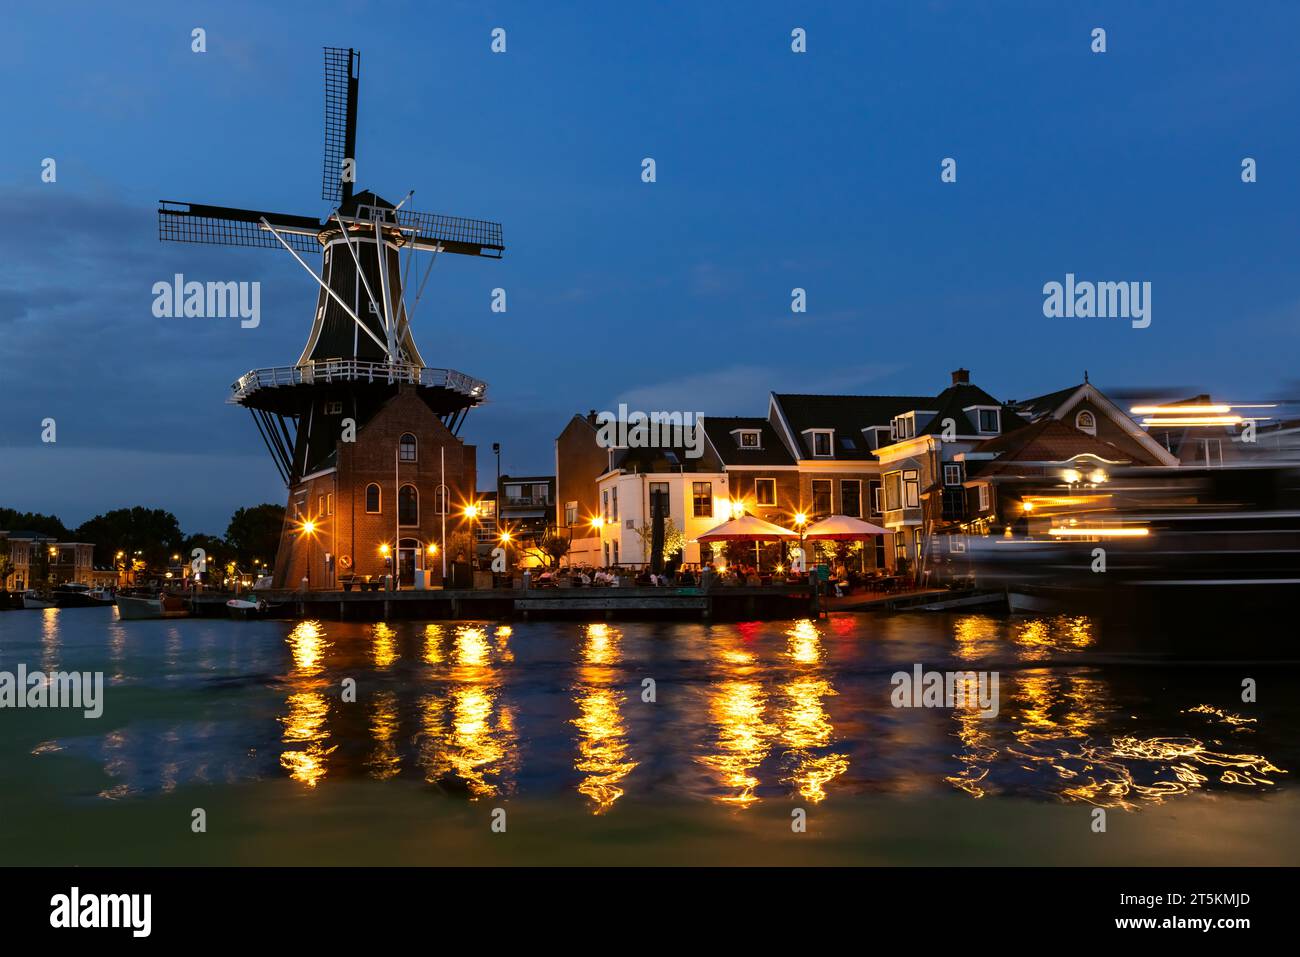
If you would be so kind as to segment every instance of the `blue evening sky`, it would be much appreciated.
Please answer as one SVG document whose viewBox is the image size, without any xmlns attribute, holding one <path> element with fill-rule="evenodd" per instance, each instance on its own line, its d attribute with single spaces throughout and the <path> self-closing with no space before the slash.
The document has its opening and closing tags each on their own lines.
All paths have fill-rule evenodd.
<svg viewBox="0 0 1300 957">
<path fill-rule="evenodd" d="M 959 364 L 999 398 L 1021 398 L 1080 382 L 1085 368 L 1103 389 L 1155 398 L 1204 391 L 1241 403 L 1295 391 L 1300 299 L 1295 270 L 1300 141 L 1294 4 L 1006 2 L 736 3 L 223 3 L 43 3 L 6 12 L 3 232 L 0 236 L 0 505 L 57 513 L 71 525 L 111 507 L 139 504 L 173 509 L 187 531 L 222 532 L 233 508 L 285 496 L 247 413 L 224 402 L 231 382 L 247 369 L 295 361 L 310 324 L 316 289 L 285 252 L 159 244 L 154 209 L 161 198 L 321 215 L 322 45 L 362 50 L 358 182 L 395 202 L 414 187 L 414 208 L 502 221 L 508 249 L 503 262 L 443 256 L 417 315 L 415 334 L 426 360 L 488 380 L 492 403 L 471 413 L 462 435 L 480 446 L 481 486 L 491 486 L 493 440 L 503 443 L 503 472 L 552 472 L 554 438 L 572 413 L 615 406 L 764 415 L 768 391 L 935 393 Z M 179 271 L 189 279 L 261 281 L 262 326 L 246 331 L 233 319 L 155 319 L 150 287 Z M 1082 279 L 1152 282 L 1152 326 L 1140 331 L 1124 320 L 1044 318 L 1042 285 L 1070 272 Z M 807 289 L 808 313 L 790 312 L 791 288 Z M 942 158 L 958 160 L 957 183 L 940 183 Z M 808 53 L 790 52 L 792 28 L 807 29 Z M 507 30 L 507 54 L 489 51 L 492 28 Z M 1241 160 L 1258 160 L 1258 183 L 1241 183 Z M 1108 53 L 1092 54 L 1090 31 L 1106 28 Z M 495 286 L 507 289 L 508 313 L 489 311 Z M 208 53 L 190 52 L 192 28 L 206 29 Z M 57 183 L 40 182 L 43 158 L 57 159 Z M 57 420 L 57 443 L 40 443 L 43 418 Z M 658 182 L 641 183 L 642 158 L 656 159 Z"/>
</svg>

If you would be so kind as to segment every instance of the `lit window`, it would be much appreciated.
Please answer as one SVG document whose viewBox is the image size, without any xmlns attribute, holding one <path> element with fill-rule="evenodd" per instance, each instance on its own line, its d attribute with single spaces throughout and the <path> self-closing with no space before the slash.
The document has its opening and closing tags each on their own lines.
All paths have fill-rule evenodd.
<svg viewBox="0 0 1300 957">
<path fill-rule="evenodd" d="M 980 510 L 987 510 L 990 505 L 989 485 L 985 484 L 978 485 L 978 498 Z"/>
<path fill-rule="evenodd" d="M 694 517 L 713 517 L 713 508 L 711 482 L 692 482 L 693 513 Z"/>
<path fill-rule="evenodd" d="M 742 448 L 753 448 L 755 449 L 760 447 L 760 433 L 757 431 L 740 431 L 739 436 L 740 441 L 739 443 Z"/>
<path fill-rule="evenodd" d="M 919 506 L 919 472 L 915 470 L 906 470 L 902 473 L 905 507 L 912 508 Z"/>
</svg>

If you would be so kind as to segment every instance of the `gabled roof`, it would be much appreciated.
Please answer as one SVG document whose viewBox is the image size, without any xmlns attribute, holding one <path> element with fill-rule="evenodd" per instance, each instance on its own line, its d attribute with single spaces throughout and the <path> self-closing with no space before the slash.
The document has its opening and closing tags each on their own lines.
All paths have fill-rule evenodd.
<svg viewBox="0 0 1300 957">
<path fill-rule="evenodd" d="M 993 461 L 968 460 L 967 476 L 984 477 L 1009 473 L 1028 476 L 1044 475 L 1057 465 L 1072 461 L 1080 456 L 1093 456 L 1111 464 L 1130 464 L 1133 456 L 1117 446 L 1083 432 L 1066 423 L 1051 417 L 1046 417 L 1021 429 L 986 440 L 973 448 L 972 453 L 1000 453 Z"/>
<path fill-rule="evenodd" d="M 784 466 L 794 465 L 795 461 L 775 429 L 767 419 L 759 417 L 725 417 L 705 416 L 703 420 L 707 438 L 724 465 L 751 465 Z M 738 443 L 738 436 L 732 433 L 738 430 L 757 430 L 760 434 L 760 448 L 743 448 Z"/>
<path fill-rule="evenodd" d="M 943 432 L 945 420 L 952 418 L 957 424 L 957 435 L 978 435 L 978 421 L 964 410 L 974 406 L 986 406 L 1000 409 L 1001 429 L 1003 433 L 1022 428 L 1027 422 L 992 396 L 977 386 L 967 383 L 958 383 L 947 388 L 930 402 L 937 413 L 918 434 L 939 434 Z"/>
<path fill-rule="evenodd" d="M 663 446 L 626 448 L 614 450 L 612 468 L 605 470 L 601 474 L 616 470 L 649 474 L 709 472 L 717 471 L 715 460 L 707 453 L 697 458 L 688 458 L 686 449 L 684 445 L 668 447 Z"/>
<path fill-rule="evenodd" d="M 862 430 L 872 426 L 888 426 L 894 417 L 909 410 L 934 408 L 934 396 L 773 394 L 772 398 L 785 422 L 792 432 L 799 458 L 806 459 L 813 458 L 811 440 L 805 431 L 812 429 L 834 429 L 833 456 L 819 457 L 846 460 L 868 460 L 874 458 L 874 452 L 863 437 Z M 843 448 L 842 438 L 852 438 L 855 448 Z"/>
<path fill-rule="evenodd" d="M 1035 421 L 1043 416 L 1052 414 L 1080 388 L 1080 384 L 1028 399 L 1007 403 L 1022 417 L 1030 421 Z"/>
</svg>

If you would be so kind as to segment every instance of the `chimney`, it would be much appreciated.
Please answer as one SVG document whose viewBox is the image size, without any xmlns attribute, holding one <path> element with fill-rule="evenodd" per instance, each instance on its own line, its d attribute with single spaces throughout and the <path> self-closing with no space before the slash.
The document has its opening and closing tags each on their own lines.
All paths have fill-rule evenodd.
<svg viewBox="0 0 1300 957">
<path fill-rule="evenodd" d="M 593 409 L 589 411 L 587 417 L 587 421 L 594 426 L 597 424 L 597 411 Z"/>
<path fill-rule="evenodd" d="M 969 384 L 970 380 L 970 371 L 964 368 L 960 368 L 951 372 L 951 377 L 952 385 Z"/>
</svg>

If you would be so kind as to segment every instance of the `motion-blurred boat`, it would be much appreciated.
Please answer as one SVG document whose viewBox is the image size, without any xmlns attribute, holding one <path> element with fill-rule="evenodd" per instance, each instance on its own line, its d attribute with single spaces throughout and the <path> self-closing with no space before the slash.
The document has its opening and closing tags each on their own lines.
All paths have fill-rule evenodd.
<svg viewBox="0 0 1300 957">
<path fill-rule="evenodd" d="M 121 620 L 163 619 L 188 617 L 191 613 L 184 600 L 175 596 L 163 595 L 149 597 L 118 595 L 117 600 L 118 613 Z"/>
<path fill-rule="evenodd" d="M 50 594 L 55 606 L 61 608 L 86 607 L 104 607 L 114 604 L 114 597 L 102 589 L 93 589 L 89 586 L 77 583 L 67 583 L 56 586 Z"/>
</svg>

